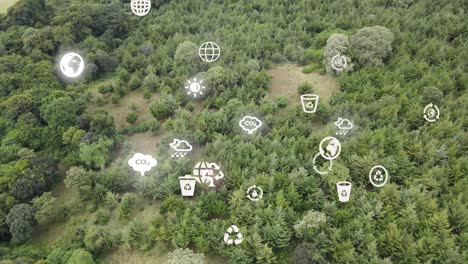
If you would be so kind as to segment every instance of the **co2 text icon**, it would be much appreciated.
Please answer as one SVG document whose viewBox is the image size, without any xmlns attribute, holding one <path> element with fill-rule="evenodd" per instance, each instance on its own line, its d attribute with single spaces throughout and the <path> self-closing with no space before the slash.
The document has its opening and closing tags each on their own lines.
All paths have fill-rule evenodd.
<svg viewBox="0 0 468 264">
<path fill-rule="evenodd" d="M 256 117 L 250 116 L 244 116 L 239 122 L 240 127 L 249 134 L 252 134 L 262 126 L 262 121 Z"/>
<path fill-rule="evenodd" d="M 145 176 L 144 174 L 149 171 L 154 167 L 157 165 L 157 160 L 152 157 L 151 155 L 146 155 L 141 153 L 137 153 L 133 155 L 133 156 L 128 162 L 129 166 L 133 168 L 134 171 L 140 172 L 141 176 Z"/>
</svg>

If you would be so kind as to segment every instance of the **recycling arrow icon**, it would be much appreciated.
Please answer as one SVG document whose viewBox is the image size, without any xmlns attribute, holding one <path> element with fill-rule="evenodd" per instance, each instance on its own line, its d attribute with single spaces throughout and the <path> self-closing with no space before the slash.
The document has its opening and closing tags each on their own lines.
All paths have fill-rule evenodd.
<svg viewBox="0 0 468 264">
<path fill-rule="evenodd" d="M 231 225 L 228 229 L 226 233 L 224 235 L 224 242 L 228 245 L 234 245 L 232 244 L 238 245 L 242 243 L 243 241 L 243 236 L 240 232 L 238 227 L 235 225 Z M 236 239 L 232 239 L 231 236 L 234 233 L 236 233 Z"/>
</svg>

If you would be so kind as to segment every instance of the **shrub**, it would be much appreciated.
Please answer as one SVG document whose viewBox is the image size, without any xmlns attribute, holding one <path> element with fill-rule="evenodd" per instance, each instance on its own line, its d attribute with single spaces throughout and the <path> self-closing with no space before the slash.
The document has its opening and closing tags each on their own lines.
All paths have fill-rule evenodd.
<svg viewBox="0 0 468 264">
<path fill-rule="evenodd" d="M 301 84 L 300 84 L 297 89 L 300 96 L 301 95 L 306 94 L 313 93 L 313 87 L 310 83 L 306 82 L 305 82 Z"/>
<path fill-rule="evenodd" d="M 102 94 L 111 93 L 114 91 L 114 86 L 111 84 L 103 84 L 98 87 L 98 91 Z"/>
<path fill-rule="evenodd" d="M 277 103 L 277 106 L 281 108 L 286 107 L 288 104 L 289 103 L 287 98 L 284 96 L 280 96 L 276 99 Z"/>
<path fill-rule="evenodd" d="M 131 112 L 127 115 L 126 119 L 129 124 L 133 124 L 137 121 L 138 117 L 138 113 L 134 111 Z"/>
<path fill-rule="evenodd" d="M 120 202 L 119 217 L 121 219 L 125 219 L 133 212 L 135 205 L 136 197 L 134 194 L 130 193 L 126 193 L 123 197 L 121 203 Z"/>
</svg>

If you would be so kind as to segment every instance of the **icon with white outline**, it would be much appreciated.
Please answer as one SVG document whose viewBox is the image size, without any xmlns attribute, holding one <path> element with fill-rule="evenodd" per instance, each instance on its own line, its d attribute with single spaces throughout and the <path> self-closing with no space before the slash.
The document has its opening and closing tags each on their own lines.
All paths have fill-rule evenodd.
<svg viewBox="0 0 468 264">
<path fill-rule="evenodd" d="M 317 158 L 322 155 L 319 153 L 318 153 L 314 156 L 313 161 L 313 168 L 317 173 L 321 175 L 325 175 L 329 173 L 328 172 L 332 170 L 333 162 L 333 160 L 329 160 L 330 164 L 329 162 L 328 170 L 326 171 L 320 171 L 317 166 L 316 163 Z"/>
<path fill-rule="evenodd" d="M 79 54 L 72 52 L 66 54 L 61 58 L 60 63 L 60 69 L 63 74 L 67 77 L 71 78 L 75 78 L 79 76 L 83 73 L 84 69 L 84 64 L 85 64 L 83 59 Z"/>
<path fill-rule="evenodd" d="M 146 155 L 141 153 L 137 153 L 133 155 L 133 157 L 128 161 L 128 165 L 134 169 L 134 171 L 140 172 L 141 176 L 145 176 L 144 174 L 149 171 L 154 167 L 157 165 L 157 160 L 152 157 L 151 155 Z"/>
<path fill-rule="evenodd" d="M 330 66 L 335 70 L 339 72 L 343 71 L 347 66 L 347 61 L 346 57 L 340 54 L 338 54 L 333 57 L 332 57 Z"/>
<path fill-rule="evenodd" d="M 136 15 L 141 17 L 146 15 L 150 12 L 151 8 L 151 0 L 131 0 L 131 4 L 130 4 L 132 12 Z"/>
<path fill-rule="evenodd" d="M 199 48 L 199 56 L 203 61 L 208 62 L 213 62 L 217 60 L 220 56 L 220 47 L 214 42 L 204 42 Z"/>
<path fill-rule="evenodd" d="M 388 179 L 388 173 L 384 166 L 378 165 L 376 165 L 370 170 L 369 175 L 369 179 L 372 185 L 376 187 L 383 187 L 386 183 Z"/>
<path fill-rule="evenodd" d="M 339 135 L 346 135 L 353 127 L 353 125 L 350 120 L 339 117 L 337 121 L 333 123 L 337 126 L 338 130 L 339 129 L 336 134 Z"/>
<path fill-rule="evenodd" d="M 248 116 L 244 116 L 239 122 L 240 127 L 249 134 L 253 134 L 256 130 L 262 126 L 262 121 L 256 117 Z"/>
<path fill-rule="evenodd" d="M 261 187 L 254 185 L 250 187 L 249 187 L 247 191 L 247 198 L 252 201 L 259 201 L 263 196 L 263 191 Z"/>
<path fill-rule="evenodd" d="M 226 233 L 224 235 L 224 239 L 223 237 L 224 242 L 228 245 L 238 245 L 242 243 L 243 241 L 243 236 L 240 232 L 239 228 L 235 225 L 231 225 L 228 229 Z M 236 239 L 232 239 L 231 236 L 234 232 L 235 233 L 237 238 Z"/>
<path fill-rule="evenodd" d="M 197 80 L 197 78 L 195 77 L 191 80 L 187 80 L 187 84 L 185 87 L 187 94 L 188 95 L 193 97 L 196 98 L 199 96 L 200 96 L 204 95 L 204 91 L 206 88 L 203 84 L 203 80 Z"/>
<path fill-rule="evenodd" d="M 352 184 L 351 182 L 343 181 L 339 181 L 341 182 L 337 182 L 336 187 L 337 185 L 337 189 L 338 197 L 340 202 L 347 202 L 349 201 L 351 192 Z"/>
<path fill-rule="evenodd" d="M 186 154 L 192 150 L 192 146 L 190 145 L 188 141 L 184 140 L 174 139 L 174 141 L 168 145 L 175 151 L 174 154 L 171 155 L 171 157 L 177 157 L 177 158 L 181 157 L 185 157 Z"/>
<path fill-rule="evenodd" d="M 196 184 L 196 182 L 200 182 L 200 179 L 196 177 L 194 177 L 190 175 L 186 175 L 184 176 L 179 178 L 180 183 L 181 191 L 182 196 L 187 197 L 193 197 L 194 195 Z"/>
<path fill-rule="evenodd" d="M 218 181 L 225 177 L 224 176 L 223 172 L 220 170 L 220 166 L 215 163 L 210 163 L 206 162 L 202 161 L 204 162 L 198 162 L 195 166 L 193 170 L 193 176 L 198 178 L 199 176 L 200 178 L 200 182 L 204 184 L 209 183 L 209 187 L 215 188 L 214 181 Z"/>
<path fill-rule="evenodd" d="M 328 160 L 332 160 L 336 159 L 339 155 L 341 151 L 341 145 L 338 139 L 330 136 L 325 138 L 320 142 L 319 149 L 320 153 L 323 158 Z M 325 142 L 326 144 L 325 148 L 324 146 Z"/>
<path fill-rule="evenodd" d="M 440 112 L 438 107 L 435 105 L 431 103 L 425 107 L 423 112 L 424 114 L 424 118 L 429 122 L 434 122 L 438 120 L 440 116 Z"/>
<path fill-rule="evenodd" d="M 300 96 L 303 110 L 306 113 L 314 113 L 316 112 L 319 99 L 319 96 L 314 94 L 305 94 Z"/>
</svg>

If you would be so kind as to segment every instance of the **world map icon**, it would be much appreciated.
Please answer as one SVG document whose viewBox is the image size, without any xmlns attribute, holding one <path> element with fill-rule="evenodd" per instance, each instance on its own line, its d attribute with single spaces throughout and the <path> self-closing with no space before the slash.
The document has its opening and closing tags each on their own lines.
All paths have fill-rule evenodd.
<svg viewBox="0 0 468 264">
<path fill-rule="evenodd" d="M 131 3 L 131 8 L 133 13 L 138 16 L 144 16 L 148 14 L 150 12 L 151 8 L 151 0 L 132 0 Z"/>
<path fill-rule="evenodd" d="M 60 69 L 64 75 L 70 78 L 75 78 L 79 76 L 80 76 L 84 69 L 84 61 L 82 57 L 79 54 L 71 52 L 66 54 L 61 58 L 60 65 Z"/>
<path fill-rule="evenodd" d="M 199 48 L 199 55 L 202 60 L 206 62 L 213 62 L 217 60 L 220 56 L 220 49 L 218 45 L 216 43 L 212 42 L 204 42 Z"/>
</svg>

